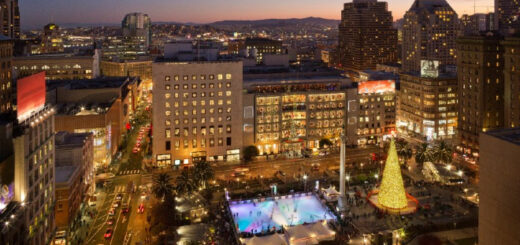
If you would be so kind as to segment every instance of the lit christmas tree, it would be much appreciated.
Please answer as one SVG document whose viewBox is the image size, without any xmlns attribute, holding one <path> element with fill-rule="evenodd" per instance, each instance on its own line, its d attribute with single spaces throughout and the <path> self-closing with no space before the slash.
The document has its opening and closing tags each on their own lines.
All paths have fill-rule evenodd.
<svg viewBox="0 0 520 245">
<path fill-rule="evenodd" d="M 391 209 L 401 209 L 406 208 L 408 204 L 403 181 L 399 162 L 394 140 L 392 139 L 386 162 L 378 195 L 378 201 L 381 206 Z"/>
</svg>

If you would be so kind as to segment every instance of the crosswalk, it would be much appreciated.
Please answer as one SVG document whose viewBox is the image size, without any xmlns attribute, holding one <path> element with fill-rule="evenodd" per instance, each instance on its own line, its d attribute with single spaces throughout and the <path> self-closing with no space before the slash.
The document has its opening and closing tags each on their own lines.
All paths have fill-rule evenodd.
<svg viewBox="0 0 520 245">
<path fill-rule="evenodd" d="M 114 193 L 118 193 L 125 192 L 126 190 L 126 186 L 122 185 L 117 185 L 114 189 Z"/>
<path fill-rule="evenodd" d="M 120 170 L 119 175 L 129 175 L 138 174 L 142 171 L 140 170 L 123 170 L 125 171 L 121 171 Z"/>
</svg>

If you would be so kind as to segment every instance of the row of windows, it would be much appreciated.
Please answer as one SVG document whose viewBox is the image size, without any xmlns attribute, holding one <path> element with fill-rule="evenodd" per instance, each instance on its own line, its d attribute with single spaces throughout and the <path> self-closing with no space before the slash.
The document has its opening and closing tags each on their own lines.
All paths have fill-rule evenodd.
<svg viewBox="0 0 520 245">
<path fill-rule="evenodd" d="M 223 80 L 225 76 L 226 81 L 227 80 L 231 80 L 232 79 L 232 75 L 230 74 L 217 74 L 216 76 L 213 74 L 209 74 L 211 75 L 201 75 L 198 77 L 197 75 L 193 75 L 189 76 L 190 75 L 184 75 L 182 76 L 182 80 L 186 81 L 191 79 L 192 80 L 197 80 L 197 78 L 200 78 L 200 80 L 206 80 L 207 78 L 210 80 L 214 80 L 216 77 L 218 81 L 219 80 Z M 173 81 L 179 81 L 181 78 L 181 76 L 179 75 L 174 75 L 173 77 Z M 170 76 L 165 76 L 165 81 L 171 81 L 172 77 Z"/>
<path fill-rule="evenodd" d="M 200 135 L 202 136 L 206 136 L 209 132 L 209 135 L 215 135 L 216 131 L 219 134 L 224 134 L 224 125 L 220 125 L 216 127 L 214 126 L 210 126 L 208 127 L 209 131 L 205 126 L 201 127 L 200 128 Z M 182 136 L 187 137 L 188 137 L 190 133 L 190 127 L 186 127 L 182 129 Z M 173 130 L 173 134 L 176 138 L 181 136 L 181 129 L 179 128 L 174 128 Z M 192 127 L 191 130 L 191 135 L 196 136 L 198 132 L 199 128 L 197 127 Z M 167 138 L 171 138 L 172 134 L 171 129 L 170 130 L 169 128 L 165 130 L 165 137 Z M 231 125 L 226 125 L 225 129 L 226 133 L 230 134 L 232 132 L 231 128 Z"/>
<path fill-rule="evenodd" d="M 205 117 L 199 119 L 195 118 L 192 118 L 190 123 L 195 124 L 199 123 L 204 124 L 208 121 L 210 122 L 208 123 L 215 123 L 215 121 L 221 122 L 223 121 L 223 117 L 218 116 L 216 120 L 214 117 L 210 117 L 207 121 Z M 166 119 L 165 122 L 165 126 L 171 126 L 172 122 L 171 119 Z M 188 118 L 184 118 L 183 120 L 183 124 L 189 124 L 190 122 L 190 120 Z M 180 120 L 178 119 L 176 119 L 173 121 L 175 125 L 179 125 L 180 124 Z M 226 116 L 226 121 L 231 121 L 231 116 Z"/>
<path fill-rule="evenodd" d="M 207 87 L 210 89 L 216 88 L 214 83 L 209 83 L 206 87 L 206 83 L 202 83 L 200 84 L 191 84 L 191 89 L 197 89 L 200 85 L 200 89 L 206 89 Z M 180 84 L 174 84 L 173 86 L 174 91 L 175 90 L 179 90 L 180 88 Z M 183 84 L 182 87 L 183 89 L 187 90 L 190 88 L 189 84 Z M 170 84 L 165 84 L 165 90 L 170 90 L 172 87 Z M 221 82 L 219 83 L 217 83 L 217 88 L 223 88 L 224 84 Z M 226 88 L 230 88 L 232 83 L 228 82 L 225 85 Z"/>
<path fill-rule="evenodd" d="M 198 95 L 200 95 L 200 97 L 205 97 L 208 95 L 210 97 L 215 97 L 215 92 L 210 92 L 207 94 L 205 93 L 207 92 L 196 93 L 198 92 L 192 92 L 191 94 L 191 98 L 197 98 Z M 185 100 L 186 99 L 190 98 L 190 93 L 183 93 L 182 96 Z M 224 96 L 224 92 L 222 91 L 217 92 L 217 94 L 218 97 L 222 97 Z M 226 91 L 225 94 L 226 97 L 231 97 L 232 93 L 231 91 Z M 165 97 L 166 99 L 170 99 L 172 95 L 171 93 L 165 93 Z M 174 93 L 174 98 L 178 98 L 180 97 L 180 93 Z"/>
<path fill-rule="evenodd" d="M 217 138 L 215 141 L 215 138 L 210 138 L 207 143 L 207 139 L 196 140 L 198 139 L 187 140 L 189 139 L 179 140 L 174 140 L 174 149 L 178 151 L 181 147 L 181 141 L 182 143 L 182 148 L 186 149 L 190 149 L 190 141 L 191 143 L 191 148 L 195 148 L 199 147 L 200 146 L 202 148 L 207 147 L 224 146 L 224 138 Z M 171 150 L 171 141 L 165 141 L 165 149 L 167 150 Z M 232 144 L 232 138 L 227 136 L 226 141 L 226 146 L 231 146 Z"/>
<path fill-rule="evenodd" d="M 206 108 L 202 108 L 201 110 L 200 108 L 200 114 L 205 116 L 208 111 L 208 114 L 214 114 L 216 111 L 219 115 L 220 114 L 224 113 L 224 108 L 217 108 L 215 111 L 215 108 L 210 108 L 206 110 Z M 191 115 L 189 110 L 184 110 L 182 111 L 182 115 L 187 116 L 192 115 L 196 116 L 198 112 L 197 109 L 191 109 Z M 170 110 L 166 110 L 165 112 L 165 116 L 167 116 L 167 117 L 172 115 L 172 113 Z M 174 114 L 175 116 L 179 116 L 181 115 L 180 110 L 174 110 Z M 229 107 L 230 108 L 226 108 L 226 113 L 231 113 L 231 108 Z"/>
</svg>

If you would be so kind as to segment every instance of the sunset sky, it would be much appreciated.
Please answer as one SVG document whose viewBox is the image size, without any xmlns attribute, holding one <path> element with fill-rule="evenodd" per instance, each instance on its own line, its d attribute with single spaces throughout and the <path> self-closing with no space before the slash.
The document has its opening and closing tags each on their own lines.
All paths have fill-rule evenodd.
<svg viewBox="0 0 520 245">
<path fill-rule="evenodd" d="M 298 18 L 311 16 L 335 19 L 339 19 L 343 3 L 348 1 L 335 0 L 198 0 L 20 0 L 22 28 L 42 26 L 49 22 L 53 21 L 58 24 L 63 23 L 119 23 L 125 14 L 131 12 L 143 12 L 149 14 L 153 21 L 168 21 L 206 23 L 221 20 L 249 20 L 271 18 Z M 393 11 L 394 19 L 400 18 L 411 5 L 414 0 L 388 0 L 390 10 Z M 474 0 L 447 0 L 459 14 L 473 14 Z M 484 12 L 493 11 L 493 0 L 477 0 L 477 12 Z"/>
</svg>

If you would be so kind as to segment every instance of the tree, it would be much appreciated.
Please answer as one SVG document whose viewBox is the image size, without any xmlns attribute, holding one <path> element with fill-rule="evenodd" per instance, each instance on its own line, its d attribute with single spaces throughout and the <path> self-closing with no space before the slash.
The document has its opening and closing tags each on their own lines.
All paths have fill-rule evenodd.
<svg viewBox="0 0 520 245">
<path fill-rule="evenodd" d="M 431 148 L 425 143 L 424 143 L 417 147 L 416 152 L 415 159 L 417 163 L 422 164 L 425 162 L 429 162 L 433 160 L 433 156 Z"/>
<path fill-rule="evenodd" d="M 452 150 L 451 146 L 444 141 L 440 141 L 434 146 L 433 151 L 434 160 L 438 162 L 439 163 L 443 163 L 448 164 L 446 163 L 451 163 L 452 159 L 453 150 Z"/>
<path fill-rule="evenodd" d="M 244 158 L 245 162 L 249 162 L 255 157 L 259 155 L 259 151 L 257 147 L 252 145 L 250 146 L 245 147 L 244 152 Z"/>
<path fill-rule="evenodd" d="M 194 165 L 193 173 L 194 179 L 197 185 L 203 188 L 206 188 L 207 181 L 213 178 L 214 176 L 214 172 L 212 168 L 208 162 L 204 161 L 199 161 L 201 162 L 196 162 Z"/>
<path fill-rule="evenodd" d="M 196 186 L 190 175 L 190 174 L 189 170 L 183 170 L 179 176 L 177 176 L 176 181 L 177 185 L 176 186 L 176 190 L 178 194 L 182 195 L 187 194 L 193 192 L 196 188 Z"/>
<path fill-rule="evenodd" d="M 408 160 L 412 158 L 413 154 L 412 148 L 410 146 L 408 142 L 407 142 L 403 139 L 399 139 L 394 143 L 396 143 L 396 147 L 398 156 L 402 159 L 404 159 L 404 161 L 406 164 Z"/>
<path fill-rule="evenodd" d="M 156 198 L 164 201 L 164 200 L 172 197 L 175 188 L 174 187 L 172 183 L 171 185 L 171 177 L 166 173 L 162 173 L 154 177 L 152 191 Z"/>
<path fill-rule="evenodd" d="M 325 146 L 330 147 L 334 144 L 329 140 L 331 139 L 324 138 L 319 141 L 319 146 L 320 148 L 324 148 Z"/>
</svg>

